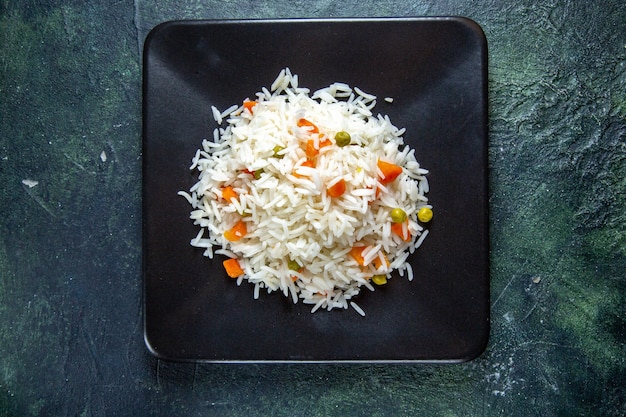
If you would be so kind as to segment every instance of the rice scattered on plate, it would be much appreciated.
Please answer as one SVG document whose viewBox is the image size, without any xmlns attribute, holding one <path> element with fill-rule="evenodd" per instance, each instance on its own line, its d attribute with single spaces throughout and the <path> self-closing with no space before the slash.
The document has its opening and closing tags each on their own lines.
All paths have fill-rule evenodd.
<svg viewBox="0 0 626 417">
<path fill-rule="evenodd" d="M 296 303 L 300 300 L 312 306 L 311 312 L 351 306 L 362 316 L 366 313 L 352 300 L 364 286 L 373 291 L 376 285 L 385 285 L 395 271 L 412 281 L 413 272 L 406 258 L 420 246 L 428 231 L 418 219 L 418 211 L 432 214 L 426 195 L 428 191 L 427 170 L 420 167 L 412 150 L 402 142 L 405 129 L 397 129 L 387 116 L 372 114 L 377 97 L 342 83 L 336 83 L 310 94 L 311 90 L 298 86 L 298 76 L 285 67 L 268 90 L 265 86 L 251 99 L 222 111 L 212 107 L 214 118 L 220 126 L 214 130 L 212 140 L 204 140 L 192 160 L 191 170 L 199 171 L 198 182 L 187 192 L 179 192 L 193 206 L 190 217 L 200 229 L 190 245 L 204 249 L 204 256 L 226 255 L 225 270 L 240 285 L 244 280 L 253 285 L 254 298 L 258 298 L 261 291 L 280 291 Z M 400 171 L 390 175 L 389 167 Z"/>
</svg>

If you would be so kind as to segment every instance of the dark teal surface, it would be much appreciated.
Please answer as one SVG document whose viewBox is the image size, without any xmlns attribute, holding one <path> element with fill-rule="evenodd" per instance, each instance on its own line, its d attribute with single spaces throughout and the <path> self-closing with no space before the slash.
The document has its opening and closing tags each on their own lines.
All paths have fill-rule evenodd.
<svg viewBox="0 0 626 417">
<path fill-rule="evenodd" d="M 620 415 L 626 414 L 626 296 L 626 4 L 619 1 L 381 1 L 254 2 L 250 1 L 0 1 L 0 300 L 0 416 L 97 416 L 130 415 L 196 416 L 305 415 L 537 416 Z M 160 21 L 185 18 L 237 18 L 410 16 L 463 15 L 481 24 L 489 42 L 492 310 L 491 340 L 485 354 L 468 364 L 435 366 L 295 365 L 182 365 L 157 361 L 146 351 L 142 338 L 141 283 L 141 50 L 145 34 Z M 23 180 L 39 181 L 31 189 Z"/>
</svg>

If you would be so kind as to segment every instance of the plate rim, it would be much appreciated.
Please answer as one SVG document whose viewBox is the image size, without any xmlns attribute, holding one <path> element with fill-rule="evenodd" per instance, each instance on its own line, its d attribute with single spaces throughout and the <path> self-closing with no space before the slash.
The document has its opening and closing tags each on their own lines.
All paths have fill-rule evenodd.
<svg viewBox="0 0 626 417">
<path fill-rule="evenodd" d="M 142 97 L 144 101 L 142 105 L 142 150 L 146 146 L 146 107 L 145 98 L 148 50 L 160 31 L 172 26 L 241 25 L 303 24 L 328 23 L 338 24 L 387 22 L 391 23 L 410 22 L 457 22 L 476 32 L 480 41 L 481 61 L 484 69 L 482 82 L 484 99 L 481 123 L 484 127 L 484 142 L 483 151 L 486 164 L 483 168 L 484 199 L 482 203 L 486 206 L 484 223 L 489 227 L 489 173 L 488 142 L 489 138 L 488 111 L 488 50 L 487 39 L 483 30 L 479 24 L 470 18 L 462 16 L 412 16 L 407 17 L 337 17 L 325 18 L 219 19 L 175 19 L 162 22 L 153 27 L 145 37 L 142 53 Z M 468 362 L 482 355 L 485 351 L 489 342 L 490 330 L 490 308 L 487 309 L 485 330 L 486 335 L 479 339 L 483 342 L 472 347 L 476 348 L 463 357 L 440 359 L 292 359 L 271 359 L 267 360 L 251 359 L 216 359 L 173 357 L 164 354 L 152 346 L 147 329 L 146 300 L 146 284 L 145 227 L 144 216 L 142 216 L 142 294 L 143 338 L 148 351 L 156 358 L 170 362 L 195 363 L 203 363 L 262 364 L 266 363 L 279 364 L 309 363 L 318 364 L 325 363 L 348 364 L 414 364 L 418 363 L 433 364 L 452 364 Z M 490 298 L 490 234 L 488 229 L 485 233 L 486 258 L 485 262 L 487 270 L 486 280 L 487 304 Z M 142 166 L 142 215 L 145 209 L 145 162 Z M 145 157 L 142 151 L 142 162 Z"/>
</svg>

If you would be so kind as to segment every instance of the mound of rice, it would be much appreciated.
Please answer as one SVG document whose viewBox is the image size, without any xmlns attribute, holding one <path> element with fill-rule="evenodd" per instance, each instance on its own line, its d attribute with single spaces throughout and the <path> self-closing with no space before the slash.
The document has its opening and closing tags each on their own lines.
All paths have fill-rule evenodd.
<svg viewBox="0 0 626 417">
<path fill-rule="evenodd" d="M 179 192 L 192 205 L 191 218 L 200 228 L 198 235 L 190 241 L 192 246 L 206 249 L 203 254 L 211 258 L 216 254 L 236 259 L 243 273 L 237 277 L 237 284 L 247 281 L 254 286 L 254 298 L 258 298 L 260 291 L 279 291 L 297 303 L 299 299 L 313 306 L 311 310 L 353 307 L 360 314 L 366 314 L 352 300 L 364 286 L 373 292 L 372 277 L 390 279 L 393 270 L 412 281 L 413 272 L 407 258 L 422 242 L 428 233 L 417 219 L 418 209 L 430 206 L 424 194 L 428 192 L 427 171 L 419 166 L 412 149 L 404 145 L 402 136 L 406 130 L 395 127 L 387 116 L 373 115 L 376 97 L 342 83 L 335 83 L 312 94 L 298 85 L 298 77 L 287 68 L 281 71 L 269 90 L 264 87 L 248 105 L 234 105 L 222 112 L 213 107 L 213 115 L 220 126 L 214 130 L 212 140 L 204 140 L 193 158 L 191 169 L 199 171 L 199 181 L 187 192 Z M 392 183 L 382 183 L 383 174 L 377 164 L 380 159 L 402 167 L 402 173 Z M 408 214 L 402 229 L 410 234 L 410 238 L 393 233 L 390 211 L 400 207 Z M 241 221 L 245 224 L 245 233 L 231 241 L 223 235 Z M 329 197 L 327 189 L 342 179 L 347 187 L 339 197 Z M 338 131 L 349 132 L 351 139 L 349 146 L 338 146 L 333 138 Z M 306 144 L 312 139 L 316 155 L 307 157 Z M 237 198 L 223 197 L 226 186 L 234 190 Z M 356 246 L 362 249 L 360 263 L 351 253 Z M 314 126 L 301 125 L 302 118 L 310 121 Z"/>
</svg>

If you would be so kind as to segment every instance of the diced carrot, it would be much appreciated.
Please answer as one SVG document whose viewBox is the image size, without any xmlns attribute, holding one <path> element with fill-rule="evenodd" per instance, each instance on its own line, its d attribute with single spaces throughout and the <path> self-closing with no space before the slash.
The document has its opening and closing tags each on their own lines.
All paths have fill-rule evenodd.
<svg viewBox="0 0 626 417">
<path fill-rule="evenodd" d="M 376 185 L 375 196 L 375 197 L 367 203 L 370 205 L 378 198 L 381 192 L 381 188 L 377 186 Z M 369 189 L 373 188 L 368 186 L 367 188 Z"/>
<path fill-rule="evenodd" d="M 293 282 L 296 282 L 298 278 L 296 275 L 291 275 L 291 278 Z M 298 273 L 302 273 L 305 269 L 306 268 L 302 267 L 297 270 Z"/>
<path fill-rule="evenodd" d="M 391 226 L 391 231 L 407 242 L 411 240 L 411 235 L 408 229 L 408 219 L 401 223 L 392 223 Z M 406 226 L 406 235 L 404 231 L 405 229 L 405 224 Z"/>
<path fill-rule="evenodd" d="M 305 151 L 305 153 L 308 158 L 312 158 L 316 156 L 319 152 L 319 150 L 314 148 L 314 141 L 313 139 L 309 139 L 306 144 Z"/>
<path fill-rule="evenodd" d="M 362 252 L 366 249 L 366 246 L 354 246 L 349 253 L 355 260 L 359 265 L 364 266 L 365 262 Z"/>
<path fill-rule="evenodd" d="M 383 266 L 383 262 L 384 262 L 385 269 L 389 267 L 390 263 L 386 255 L 382 252 L 381 252 L 376 256 L 372 262 L 372 263 L 376 269 L 377 270 L 378 270 Z M 381 253 L 382 255 L 383 260 L 382 262 L 380 258 L 381 258 Z"/>
<path fill-rule="evenodd" d="M 365 266 L 365 260 L 363 256 L 363 253 L 367 246 L 354 246 L 349 253 L 356 261 L 360 266 Z M 373 266 L 377 269 L 382 268 L 384 260 L 385 267 L 388 268 L 390 263 L 386 255 L 382 252 L 379 253 L 383 255 L 382 256 L 383 260 L 381 262 L 380 255 L 377 255 L 372 261 Z"/>
<path fill-rule="evenodd" d="M 257 101 L 249 100 L 245 100 L 243 103 L 243 107 L 249 111 L 251 113 L 253 113 L 253 108 L 257 105 Z"/>
<path fill-rule="evenodd" d="M 300 127 L 309 127 L 308 132 L 311 133 L 319 133 L 319 130 L 317 126 L 308 120 L 303 118 L 302 118 L 297 121 L 297 126 Z"/>
<path fill-rule="evenodd" d="M 255 179 L 259 179 L 263 171 L 262 169 L 256 171 L 252 171 L 246 168 L 241 171 L 244 173 L 250 175 Z"/>
<path fill-rule="evenodd" d="M 233 278 L 237 278 L 243 274 L 244 274 L 244 270 L 241 267 L 237 259 L 232 258 L 227 260 L 223 261 L 223 265 L 229 277 Z"/>
<path fill-rule="evenodd" d="M 315 145 L 315 141 L 312 139 L 307 140 L 306 146 L 305 149 L 306 156 L 309 158 L 313 158 L 319 154 L 319 150 L 323 147 L 332 145 L 332 142 L 327 138 L 322 139 L 324 140 L 319 140 L 318 142 L 318 146 L 316 149 Z"/>
<path fill-rule="evenodd" d="M 392 163 L 387 162 L 380 160 L 378 160 L 377 164 L 382 173 L 384 177 L 379 177 L 380 182 L 383 184 L 387 184 L 395 180 L 402 172 L 402 167 L 399 166 Z"/>
<path fill-rule="evenodd" d="M 305 160 L 300 166 L 310 167 L 311 168 L 315 168 L 315 163 L 313 160 L 309 159 Z M 294 171 L 293 174 L 295 177 L 300 178 L 308 178 L 308 176 L 306 175 L 299 174 Z"/>
<path fill-rule="evenodd" d="M 227 186 L 223 188 L 222 189 L 222 196 L 225 200 L 230 201 L 232 201 L 232 199 L 237 199 L 238 195 L 234 190 L 232 186 Z"/>
<path fill-rule="evenodd" d="M 375 195 L 376 200 L 379 197 L 382 190 L 381 189 L 379 186 L 376 186 Z"/>
<path fill-rule="evenodd" d="M 327 192 L 328 196 L 333 197 L 338 197 L 342 195 L 346 190 L 346 186 L 345 181 L 343 178 L 331 186 L 327 188 Z"/>
<path fill-rule="evenodd" d="M 224 232 L 224 236 L 227 240 L 232 241 L 237 241 L 246 235 L 247 231 L 247 227 L 244 221 L 240 220 L 230 229 Z"/>
</svg>

